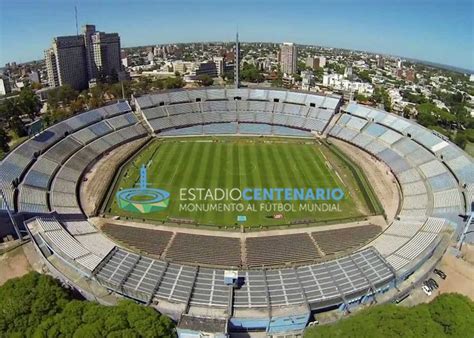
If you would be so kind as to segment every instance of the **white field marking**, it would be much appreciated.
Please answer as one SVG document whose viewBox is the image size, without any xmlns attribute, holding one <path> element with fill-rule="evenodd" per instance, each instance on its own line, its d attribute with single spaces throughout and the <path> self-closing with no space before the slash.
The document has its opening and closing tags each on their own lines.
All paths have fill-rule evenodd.
<svg viewBox="0 0 474 338">
<path fill-rule="evenodd" d="M 333 168 L 331 164 L 329 163 L 331 162 L 325 161 L 325 163 L 328 168 L 328 169 L 333 170 Z"/>
<path fill-rule="evenodd" d="M 320 152 L 325 159 L 327 164 L 330 168 L 334 170 L 330 170 L 331 176 L 333 176 L 332 173 L 333 172 L 335 173 L 337 177 L 345 188 L 346 186 L 346 185 L 340 176 L 338 172 L 335 168 L 334 169 L 325 155 L 322 151 L 323 150 L 319 149 Z"/>
<path fill-rule="evenodd" d="M 173 182 L 174 177 L 175 177 L 180 166 L 176 165 L 172 176 L 171 175 L 171 180 L 170 178 L 169 182 Z"/>
<path fill-rule="evenodd" d="M 321 150 L 322 149 L 318 149 L 326 161 L 329 162 L 329 161 L 325 155 Z"/>
<path fill-rule="evenodd" d="M 335 170 L 333 171 L 337 174 L 336 175 L 341 182 L 343 186 L 346 186 L 344 182 L 337 171 Z"/>
</svg>

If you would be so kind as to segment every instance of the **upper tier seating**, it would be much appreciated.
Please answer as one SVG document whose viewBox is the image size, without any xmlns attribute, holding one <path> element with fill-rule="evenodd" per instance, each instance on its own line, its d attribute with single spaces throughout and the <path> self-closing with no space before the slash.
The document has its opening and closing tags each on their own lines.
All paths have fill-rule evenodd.
<svg viewBox="0 0 474 338">
<path fill-rule="evenodd" d="M 258 122 L 268 124 L 273 124 L 322 132 L 339 106 L 340 98 L 301 93 L 277 91 L 273 90 L 250 90 L 244 89 L 232 90 L 200 89 L 185 91 L 179 95 L 173 92 L 168 92 L 136 98 L 137 111 L 141 112 L 154 131 L 164 133 L 163 136 L 180 135 L 182 132 L 167 131 L 171 128 L 180 128 L 200 124 L 228 122 Z M 296 136 L 287 132 L 282 136 Z M 214 134 L 212 126 L 210 132 Z"/>
</svg>

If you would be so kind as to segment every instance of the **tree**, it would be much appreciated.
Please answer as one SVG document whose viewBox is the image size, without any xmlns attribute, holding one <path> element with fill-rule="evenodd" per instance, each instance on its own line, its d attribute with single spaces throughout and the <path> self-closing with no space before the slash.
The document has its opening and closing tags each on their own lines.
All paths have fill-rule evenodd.
<svg viewBox="0 0 474 338">
<path fill-rule="evenodd" d="M 185 83 L 182 78 L 183 77 L 169 77 L 164 80 L 164 88 L 167 89 L 173 89 L 180 88 L 184 87 Z"/>
<path fill-rule="evenodd" d="M 13 279 L 4 284 L 0 289 L 0 321 L 0 331 L 8 336 L 24 334 L 26 336 L 32 336 L 35 328 L 44 320 L 53 316 L 63 310 L 70 298 L 68 291 L 61 288 L 60 284 L 53 278 L 35 273 L 30 273 L 21 278 Z"/>
<path fill-rule="evenodd" d="M 78 92 L 73 89 L 70 85 L 64 85 L 48 92 L 48 97 L 47 101 L 48 103 L 48 107 L 50 107 L 54 109 L 58 107 L 60 103 L 64 104 L 65 105 L 69 104 L 70 102 L 76 99 L 79 94 Z"/>
<path fill-rule="evenodd" d="M 47 112 L 43 117 L 43 119 L 44 125 L 49 126 L 64 120 L 68 118 L 72 115 L 70 111 L 64 108 L 52 108 L 48 107 L 48 111 Z"/>
<path fill-rule="evenodd" d="M 314 68 L 313 73 L 315 77 L 315 81 L 319 83 L 322 83 L 323 79 L 324 71 L 324 69 L 320 67 L 319 67 L 315 69 Z"/>
<path fill-rule="evenodd" d="M 90 109 L 92 109 L 100 107 L 104 105 L 105 103 L 104 95 L 105 93 L 104 88 L 102 84 L 99 84 L 89 89 L 89 94 L 88 105 Z"/>
<path fill-rule="evenodd" d="M 442 294 L 428 304 L 421 304 L 410 308 L 393 305 L 382 305 L 368 308 L 348 318 L 331 325 L 324 325 L 308 329 L 305 334 L 306 338 L 329 337 L 471 337 L 474 324 L 474 302 L 464 296 L 457 294 Z"/>
<path fill-rule="evenodd" d="M 22 89 L 19 95 L 13 98 L 3 100 L 0 104 L 0 120 L 6 121 L 9 129 L 15 133 L 19 137 L 26 136 L 26 131 L 25 126 L 22 119 L 23 115 L 27 115 L 30 119 L 34 120 L 41 105 L 39 100 L 31 88 L 27 87 Z"/>
<path fill-rule="evenodd" d="M 33 120 L 41 105 L 39 99 L 36 95 L 31 88 L 27 87 L 22 89 L 17 100 L 17 103 L 19 107 L 21 114 L 28 115 Z"/>
<path fill-rule="evenodd" d="M 233 81 L 234 79 L 234 72 L 232 71 L 226 71 L 223 76 L 225 79 Z"/>
<path fill-rule="evenodd" d="M 197 80 L 201 86 L 211 86 L 214 82 L 212 78 L 208 75 L 202 75 L 198 76 Z"/>
<path fill-rule="evenodd" d="M 147 93 L 150 90 L 152 82 L 150 78 L 143 76 L 141 76 L 138 81 L 133 84 L 134 93 L 140 95 Z"/>
<path fill-rule="evenodd" d="M 328 64 L 328 69 L 332 70 L 334 73 L 343 74 L 344 74 L 345 67 L 344 65 L 333 62 Z"/>
<path fill-rule="evenodd" d="M 0 118 L 4 119 L 5 120 L 9 120 L 11 117 L 20 115 L 20 111 L 18 106 L 17 103 L 16 98 L 12 98 L 10 99 L 5 99 L 0 105 Z"/>
<path fill-rule="evenodd" d="M 464 132 L 460 131 L 458 131 L 454 139 L 454 143 L 460 147 L 460 148 L 465 149 L 468 140 L 466 135 Z"/>
<path fill-rule="evenodd" d="M 241 79 L 244 81 L 256 83 L 259 83 L 264 81 L 264 76 L 256 66 L 252 64 L 244 63 L 241 72 L 240 71 Z"/>
<path fill-rule="evenodd" d="M 473 129 L 469 128 L 471 129 L 466 129 L 464 132 L 469 142 L 470 142 L 474 143 L 474 129 Z"/>
<path fill-rule="evenodd" d="M 403 110 L 403 115 L 404 117 L 408 117 L 410 115 L 411 111 L 410 107 L 408 105 L 404 107 Z"/>
<path fill-rule="evenodd" d="M 437 106 L 432 103 L 422 103 L 417 106 L 418 113 L 417 118 L 418 122 L 424 126 L 435 125 L 440 124 L 447 127 L 451 128 L 452 123 L 456 121 L 456 116 L 447 111 L 448 110 L 438 108 Z"/>
<path fill-rule="evenodd" d="M 1 128 L 0 131 L 0 150 L 5 153 L 9 151 L 10 150 L 9 146 L 8 142 L 9 143 L 11 139 L 4 128 Z"/>
<path fill-rule="evenodd" d="M 11 129 L 16 135 L 17 137 L 21 137 L 26 136 L 26 129 L 24 124 L 20 117 L 17 115 L 15 115 L 11 117 L 9 121 L 9 125 Z"/>
<path fill-rule="evenodd" d="M 357 93 L 355 96 L 355 100 L 359 102 L 365 102 L 369 101 L 369 98 L 366 96 L 365 96 L 362 94 Z"/>
<path fill-rule="evenodd" d="M 308 67 L 306 67 L 306 63 L 303 61 L 298 61 L 297 64 L 297 73 L 300 73 L 301 71 L 308 70 Z"/>
<path fill-rule="evenodd" d="M 234 81 L 234 72 L 232 71 L 226 71 L 223 75 L 222 77 L 225 79 L 227 85 L 228 84 L 232 84 Z"/>
<path fill-rule="evenodd" d="M 31 82 L 31 88 L 34 90 L 38 90 L 43 88 L 43 85 L 40 83 L 33 82 L 32 84 Z"/>
<path fill-rule="evenodd" d="M 411 92 L 403 91 L 402 90 L 401 94 L 406 100 L 413 103 L 418 104 L 428 103 L 429 101 L 424 95 L 420 94 L 416 94 Z"/>
<path fill-rule="evenodd" d="M 10 280 L 0 287 L 0 336 L 29 337 L 55 337 L 59 336 L 68 337 L 174 337 L 174 323 L 167 317 L 162 315 L 150 307 L 142 306 L 130 301 L 124 300 L 115 306 L 104 306 L 97 303 L 74 299 L 73 295 L 69 290 L 62 288 L 58 281 L 49 276 L 32 272 L 22 277 Z"/>
<path fill-rule="evenodd" d="M 123 91 L 125 95 L 125 98 L 129 98 L 133 92 L 132 91 L 131 85 L 130 81 L 122 81 L 119 83 L 117 83 L 109 85 L 105 89 L 107 93 L 117 99 L 122 98 L 122 85 L 123 87 Z"/>
<path fill-rule="evenodd" d="M 371 83 L 372 81 L 370 75 L 372 74 L 367 70 L 363 70 L 359 72 L 358 71 L 357 76 L 364 82 Z"/>
<path fill-rule="evenodd" d="M 42 322 L 34 333 L 39 336 L 49 336 L 53 331 L 56 335 L 71 336 L 84 336 L 103 337 L 111 335 L 117 337 L 172 337 L 174 325 L 170 319 L 161 315 L 152 308 L 141 306 L 131 301 L 125 300 L 121 301 L 117 306 L 112 307 L 108 307 L 95 303 L 73 300 L 67 304 L 62 312 L 55 315 Z"/>
<path fill-rule="evenodd" d="M 374 91 L 373 97 L 376 102 L 381 103 L 384 105 L 384 109 L 388 112 L 390 112 L 392 108 L 392 105 L 390 97 L 387 91 L 382 87 L 376 87 Z"/>
<path fill-rule="evenodd" d="M 282 87 L 283 85 L 283 75 L 280 70 L 279 72 L 278 70 L 277 77 L 271 82 L 273 87 Z"/>
</svg>

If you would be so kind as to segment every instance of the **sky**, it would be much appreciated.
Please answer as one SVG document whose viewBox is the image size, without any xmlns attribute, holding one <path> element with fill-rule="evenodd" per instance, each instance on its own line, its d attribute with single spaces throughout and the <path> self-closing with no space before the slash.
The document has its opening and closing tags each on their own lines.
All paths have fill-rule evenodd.
<svg viewBox="0 0 474 338">
<path fill-rule="evenodd" d="M 84 24 L 95 24 L 98 30 L 108 32 L 119 32 L 121 39 L 122 47 L 180 42 L 215 41 L 233 41 L 238 27 L 241 41 L 290 42 L 360 50 L 419 59 L 474 70 L 474 0 L 324 0 L 303 1 L 261 0 L 204 0 L 200 1 L 182 0 L 120 0 L 116 1 L 106 0 L 0 0 L 0 66 L 12 61 L 24 62 L 43 58 L 43 51 L 50 46 L 53 36 L 74 35 L 76 31 L 74 12 L 74 5 L 78 8 L 79 29 Z"/>
</svg>

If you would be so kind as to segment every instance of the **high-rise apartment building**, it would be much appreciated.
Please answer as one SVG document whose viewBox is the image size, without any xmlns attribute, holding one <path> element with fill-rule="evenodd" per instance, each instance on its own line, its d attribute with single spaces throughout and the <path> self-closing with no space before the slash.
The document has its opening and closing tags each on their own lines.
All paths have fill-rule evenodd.
<svg viewBox="0 0 474 338">
<path fill-rule="evenodd" d="M 317 57 L 307 57 L 306 62 L 306 67 L 313 69 L 323 68 L 326 64 L 326 60 L 325 57 L 321 56 Z"/>
<path fill-rule="evenodd" d="M 282 73 L 287 74 L 292 74 L 296 73 L 297 69 L 297 49 L 295 44 L 284 42 L 280 47 L 280 68 Z"/>
<path fill-rule="evenodd" d="M 319 67 L 318 59 L 314 57 L 310 57 L 309 55 L 306 60 L 306 67 L 308 67 L 312 69 L 315 69 Z"/>
<path fill-rule="evenodd" d="M 378 68 L 382 68 L 383 69 L 385 65 L 385 61 L 383 57 L 382 56 L 378 56 L 377 59 L 377 66 Z"/>
<path fill-rule="evenodd" d="M 52 86 L 60 86 L 65 84 L 69 84 L 72 87 L 79 90 L 87 88 L 88 79 L 87 75 L 84 45 L 84 40 L 82 36 L 65 36 L 54 38 L 51 49 L 47 53 L 46 61 L 48 73 L 48 82 Z M 49 78 L 49 74 L 53 75 Z"/>
<path fill-rule="evenodd" d="M 225 64 L 224 57 L 220 56 L 215 56 L 217 57 L 213 57 L 213 60 L 216 65 L 217 71 L 217 76 L 223 76 L 225 69 Z"/>
<path fill-rule="evenodd" d="M 410 82 L 414 82 L 416 78 L 415 70 L 411 68 L 405 71 L 405 79 Z"/>
<path fill-rule="evenodd" d="M 326 65 L 326 58 L 324 56 L 320 56 L 316 59 L 318 59 L 318 62 L 319 68 L 324 68 Z"/>
<path fill-rule="evenodd" d="M 10 83 L 9 82 L 8 78 L 3 78 L 5 77 L 0 76 L 0 95 L 5 95 L 10 93 L 11 91 Z"/>
<path fill-rule="evenodd" d="M 75 36 L 69 36 L 57 37 L 53 39 L 52 47 L 45 51 L 45 56 L 49 85 L 54 87 L 68 84 L 75 89 L 80 90 L 87 88 L 89 80 L 109 77 L 116 78 L 121 70 L 120 38 L 117 33 L 105 33 L 96 31 L 94 25 L 85 25 L 83 28 L 83 34 Z"/>
<path fill-rule="evenodd" d="M 45 53 L 45 61 L 47 73 L 48 83 L 50 87 L 55 87 L 60 86 L 59 81 L 59 77 L 57 69 L 56 58 L 53 48 L 48 48 L 50 49 L 45 50 L 44 55 Z"/>
<path fill-rule="evenodd" d="M 401 59 L 398 59 L 397 62 L 397 69 L 402 69 L 403 67 L 403 63 Z"/>
</svg>

